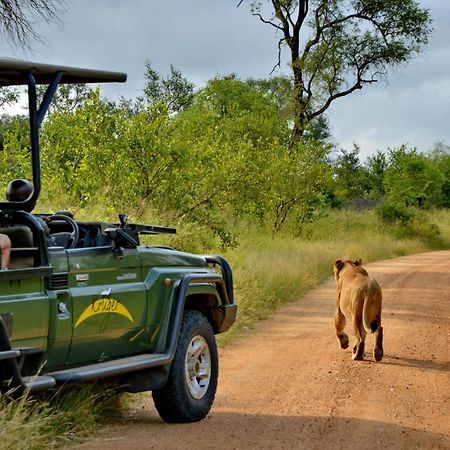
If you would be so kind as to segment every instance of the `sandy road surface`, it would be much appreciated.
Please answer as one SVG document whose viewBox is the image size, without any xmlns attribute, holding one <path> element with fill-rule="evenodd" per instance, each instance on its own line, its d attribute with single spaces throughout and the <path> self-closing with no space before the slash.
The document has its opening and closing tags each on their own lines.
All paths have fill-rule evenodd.
<svg viewBox="0 0 450 450">
<path fill-rule="evenodd" d="M 218 392 L 211 414 L 202 422 L 185 425 L 169 425 L 162 422 L 153 407 L 150 394 L 142 397 L 142 401 L 128 420 L 110 425 L 80 448 L 87 449 L 252 449 L 450 449 L 450 250 L 399 258 L 368 265 L 367 269 L 381 284 L 384 296 L 383 324 L 385 332 L 385 357 L 381 363 L 375 363 L 371 354 L 373 336 L 368 336 L 365 362 L 351 361 L 351 349 L 341 351 L 333 329 L 334 281 L 330 280 L 304 298 L 283 308 L 274 316 L 220 352 L 220 376 Z"/>
</svg>

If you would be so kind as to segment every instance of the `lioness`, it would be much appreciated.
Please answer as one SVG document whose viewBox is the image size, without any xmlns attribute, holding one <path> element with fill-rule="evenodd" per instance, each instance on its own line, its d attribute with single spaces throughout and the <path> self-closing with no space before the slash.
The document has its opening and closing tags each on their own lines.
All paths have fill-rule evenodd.
<svg viewBox="0 0 450 450">
<path fill-rule="evenodd" d="M 375 360 L 380 361 L 383 356 L 383 329 L 381 325 L 382 297 L 381 288 L 375 279 L 371 278 L 362 266 L 362 259 L 356 261 L 344 260 L 336 260 L 334 264 L 334 272 L 337 284 L 337 291 L 335 321 L 336 334 L 339 340 L 342 349 L 346 349 L 349 345 L 349 338 L 344 332 L 346 319 L 351 321 L 356 339 L 353 351 L 352 360 L 363 360 L 366 332 L 375 333 L 375 343 L 373 354 Z"/>
</svg>

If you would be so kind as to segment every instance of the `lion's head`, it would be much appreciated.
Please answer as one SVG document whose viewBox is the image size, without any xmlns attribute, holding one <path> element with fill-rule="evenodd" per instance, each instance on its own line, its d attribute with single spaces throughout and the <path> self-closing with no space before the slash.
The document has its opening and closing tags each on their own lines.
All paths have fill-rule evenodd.
<svg viewBox="0 0 450 450">
<path fill-rule="evenodd" d="M 336 260 L 334 264 L 334 272 L 336 280 L 337 281 L 338 281 L 340 276 L 345 269 L 347 267 L 351 268 L 355 268 L 357 267 L 359 268 L 358 272 L 362 273 L 366 275 L 367 275 L 367 272 L 362 267 L 363 261 L 360 257 L 360 259 L 356 260 L 353 261 L 349 259 L 341 260 Z"/>
</svg>

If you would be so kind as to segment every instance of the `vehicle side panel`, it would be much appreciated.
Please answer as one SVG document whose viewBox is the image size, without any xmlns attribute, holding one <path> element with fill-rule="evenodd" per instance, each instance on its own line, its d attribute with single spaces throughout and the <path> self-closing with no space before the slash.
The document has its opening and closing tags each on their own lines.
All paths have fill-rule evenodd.
<svg viewBox="0 0 450 450">
<path fill-rule="evenodd" d="M 72 299 L 72 320 L 73 330 L 72 343 L 68 360 L 69 365 L 103 360 L 126 354 L 135 354 L 143 351 L 141 344 L 145 330 L 147 314 L 146 290 L 142 280 L 141 265 L 139 255 L 136 249 L 125 249 L 120 257 L 114 255 L 110 247 L 68 250 L 70 291 Z"/>
<path fill-rule="evenodd" d="M 49 323 L 49 300 L 45 292 L 44 285 L 44 280 L 41 276 L 42 274 L 39 269 L 30 268 L 22 270 L 18 269 L 1 273 L 0 284 L 0 312 L 10 324 L 11 332 L 11 339 L 14 346 L 35 347 L 41 350 L 45 350 L 47 346 L 47 339 Z M 37 276 L 32 276 L 34 272 Z"/>
</svg>

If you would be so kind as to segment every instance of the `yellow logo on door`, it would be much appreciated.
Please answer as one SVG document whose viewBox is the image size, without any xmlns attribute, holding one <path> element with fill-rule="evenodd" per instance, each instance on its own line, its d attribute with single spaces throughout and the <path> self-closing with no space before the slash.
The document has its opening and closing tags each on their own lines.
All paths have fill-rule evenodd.
<svg viewBox="0 0 450 450">
<path fill-rule="evenodd" d="M 134 320 L 129 312 L 126 307 L 119 302 L 119 301 L 109 297 L 110 290 L 102 292 L 101 297 L 95 297 L 90 305 L 85 309 L 76 322 L 75 327 L 79 326 L 83 322 L 87 319 L 98 314 L 113 313 L 121 315 L 125 317 L 130 321 L 134 322 Z"/>
</svg>

